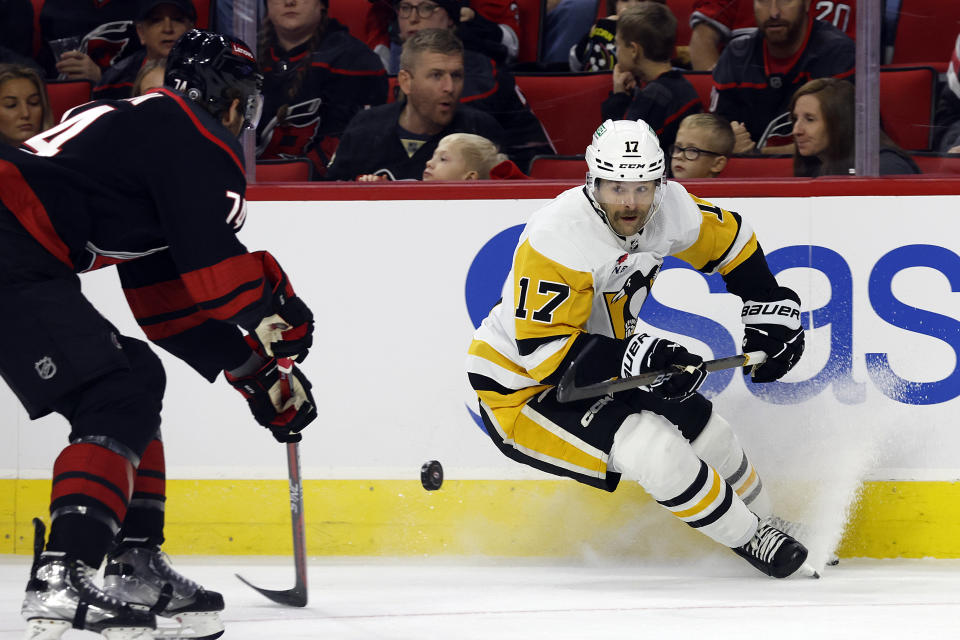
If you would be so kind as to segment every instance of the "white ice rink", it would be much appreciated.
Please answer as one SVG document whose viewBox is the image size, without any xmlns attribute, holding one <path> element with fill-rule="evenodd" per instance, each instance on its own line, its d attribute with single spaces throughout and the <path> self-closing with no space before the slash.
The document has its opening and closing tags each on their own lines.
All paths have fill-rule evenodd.
<svg viewBox="0 0 960 640">
<path fill-rule="evenodd" d="M 261 587 L 283 589 L 294 585 L 292 559 L 180 558 L 175 564 L 183 573 L 224 594 L 227 603 L 225 640 L 506 640 L 572 640 L 690 638 L 733 639 L 937 639 L 960 638 L 960 560 L 844 560 L 839 567 L 828 568 L 821 580 L 799 578 L 779 581 L 761 576 L 731 554 L 722 551 L 691 563 L 670 565 L 555 564 L 492 560 L 335 560 L 316 558 L 309 561 L 310 603 L 302 610 L 274 605 L 233 578 L 236 570 Z M 24 626 L 18 611 L 29 565 L 25 557 L 0 556 L 0 640 L 19 640 Z M 86 632 L 70 631 L 63 637 L 68 640 L 99 637 Z"/>
</svg>

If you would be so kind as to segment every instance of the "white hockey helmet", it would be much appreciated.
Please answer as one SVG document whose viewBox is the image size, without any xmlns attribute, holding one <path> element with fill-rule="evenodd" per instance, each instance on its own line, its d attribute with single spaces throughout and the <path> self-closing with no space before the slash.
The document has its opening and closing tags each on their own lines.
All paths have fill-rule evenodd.
<svg viewBox="0 0 960 640">
<path fill-rule="evenodd" d="M 658 210 L 664 193 L 665 158 L 658 139 L 652 128 L 644 120 L 607 120 L 598 127 L 593 136 L 591 144 L 586 148 L 585 157 L 588 166 L 586 190 L 596 205 L 605 210 L 604 203 L 598 200 L 597 187 L 599 179 L 618 182 L 656 182 L 656 192 L 651 206 L 644 218 L 643 224 L 649 221 Z"/>
</svg>

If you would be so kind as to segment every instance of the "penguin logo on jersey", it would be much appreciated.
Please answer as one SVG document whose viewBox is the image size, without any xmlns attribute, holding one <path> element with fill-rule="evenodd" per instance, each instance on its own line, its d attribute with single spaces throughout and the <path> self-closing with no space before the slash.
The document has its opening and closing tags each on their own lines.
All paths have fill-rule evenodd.
<svg viewBox="0 0 960 640">
<path fill-rule="evenodd" d="M 267 124 L 259 135 L 258 156 L 263 158 L 286 157 L 300 157 L 309 149 L 317 134 L 321 118 L 320 116 L 321 98 L 314 98 L 303 102 L 289 106 L 282 116 L 280 111 Z"/>
<path fill-rule="evenodd" d="M 633 334 L 636 326 L 639 313 L 659 272 L 661 264 L 657 263 L 645 274 L 639 269 L 628 277 L 623 286 L 618 292 L 604 294 L 613 331 L 617 338 L 623 339 Z"/>
<path fill-rule="evenodd" d="M 35 363 L 34 367 L 39 377 L 44 380 L 48 380 L 55 376 L 57 372 L 57 368 L 51 357 L 45 356 Z"/>
</svg>

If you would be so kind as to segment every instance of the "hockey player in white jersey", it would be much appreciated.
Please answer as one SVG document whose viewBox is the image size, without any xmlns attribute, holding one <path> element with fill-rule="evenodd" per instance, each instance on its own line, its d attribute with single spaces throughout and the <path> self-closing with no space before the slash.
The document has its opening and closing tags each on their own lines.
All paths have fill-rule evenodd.
<svg viewBox="0 0 960 640">
<path fill-rule="evenodd" d="M 566 191 L 532 215 L 520 238 L 501 299 L 475 333 L 468 355 L 468 376 L 477 394 L 485 429 L 503 454 L 530 466 L 612 492 L 622 476 L 638 482 L 657 501 L 690 526 L 731 549 L 765 574 L 782 579 L 804 566 L 807 548 L 783 531 L 782 521 L 772 514 L 770 498 L 730 426 L 697 390 L 706 376 L 702 359 L 671 340 L 635 330 L 638 316 L 665 256 L 677 256 L 705 274 L 720 273 L 729 291 L 743 298 L 744 352 L 764 351 L 768 359 L 750 370 L 754 383 L 778 380 L 798 362 L 804 346 L 797 293 L 778 284 L 747 220 L 688 193 L 681 184 L 664 179 L 664 158 L 657 137 L 644 121 L 606 121 L 597 129 L 586 152 L 587 185 Z M 590 344 L 590 351 L 577 365 L 577 384 L 587 384 L 679 365 L 683 371 L 647 388 L 560 404 L 555 386 L 570 364 Z"/>
</svg>

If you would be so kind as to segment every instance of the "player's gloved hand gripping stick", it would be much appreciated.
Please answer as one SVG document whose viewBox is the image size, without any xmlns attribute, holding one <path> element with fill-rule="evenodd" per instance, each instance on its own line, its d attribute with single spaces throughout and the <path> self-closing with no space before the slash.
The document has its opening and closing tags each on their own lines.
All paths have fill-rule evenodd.
<svg viewBox="0 0 960 640">
<path fill-rule="evenodd" d="M 676 374 L 685 373 L 684 365 L 675 365 L 637 375 L 581 386 L 576 385 L 575 380 L 577 367 L 590 351 L 592 344 L 588 344 L 569 366 L 557 386 L 557 399 L 562 402 L 568 402 L 610 394 L 626 390 L 658 384 Z M 699 366 L 707 373 L 731 368 L 760 365 L 768 358 L 764 351 L 755 351 L 733 356 L 704 362 Z"/>
<path fill-rule="evenodd" d="M 235 574 L 237 578 L 272 601 L 289 606 L 303 607 L 308 603 L 304 519 L 302 492 L 302 482 L 300 474 L 299 442 L 300 436 L 296 433 L 297 439 L 288 441 L 286 446 L 289 480 L 289 499 L 291 512 L 295 569 L 296 579 L 294 587 L 288 590 L 269 590 L 255 586 L 238 574 Z M 293 393 L 291 377 L 293 372 L 293 360 L 289 358 L 278 358 L 277 367 L 279 372 L 281 404 L 286 404 L 292 399 Z"/>
</svg>

